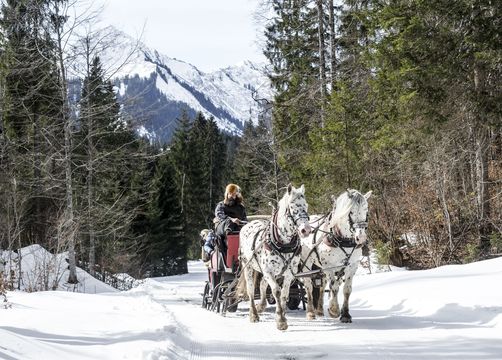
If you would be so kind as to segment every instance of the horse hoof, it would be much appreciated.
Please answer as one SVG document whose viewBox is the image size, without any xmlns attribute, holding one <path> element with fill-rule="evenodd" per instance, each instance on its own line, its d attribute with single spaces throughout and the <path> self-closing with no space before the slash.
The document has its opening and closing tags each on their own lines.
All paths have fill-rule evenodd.
<svg viewBox="0 0 502 360">
<path fill-rule="evenodd" d="M 315 320 L 316 316 L 314 313 L 310 312 L 308 312 L 307 315 L 307 320 Z"/>
<path fill-rule="evenodd" d="M 338 318 L 340 316 L 340 312 L 338 311 L 333 311 L 330 309 L 329 311 L 328 309 L 329 315 L 333 318 Z"/>
<path fill-rule="evenodd" d="M 342 316 L 340 319 L 341 322 L 344 323 L 352 323 L 351 317 L 350 316 L 346 317 L 348 316 Z"/>
<path fill-rule="evenodd" d="M 322 311 L 317 311 L 316 310 L 315 315 L 319 317 L 323 317 L 324 316 L 324 312 Z"/>
<path fill-rule="evenodd" d="M 277 325 L 277 329 L 280 330 L 287 330 L 288 326 L 288 324 L 283 322 L 284 323 L 278 323 Z"/>
<path fill-rule="evenodd" d="M 251 323 L 255 323 L 259 322 L 259 317 L 257 316 L 250 316 L 250 321 Z"/>
</svg>

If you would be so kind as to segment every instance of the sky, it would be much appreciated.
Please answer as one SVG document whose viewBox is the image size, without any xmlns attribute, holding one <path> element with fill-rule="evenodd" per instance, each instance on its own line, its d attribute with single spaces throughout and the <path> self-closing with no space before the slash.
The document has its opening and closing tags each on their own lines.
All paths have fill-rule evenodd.
<svg viewBox="0 0 502 360">
<path fill-rule="evenodd" d="M 464 265 L 452 265 L 429 270 L 415 271 L 394 268 L 386 272 L 379 272 L 374 262 L 370 269 L 361 266 L 354 279 L 350 305 L 353 323 L 343 324 L 327 315 L 327 293 L 325 301 L 325 316 L 309 322 L 302 308 L 286 311 L 289 327 L 286 331 L 276 330 L 274 306 L 269 305 L 257 323 L 250 323 L 248 317 L 249 303 L 240 302 L 236 313 L 227 313 L 225 317 L 201 307 L 201 295 L 208 272 L 201 260 L 188 263 L 189 274 L 148 279 L 132 290 L 119 292 L 100 285 L 81 269 L 78 276 L 87 293 L 78 293 L 64 290 L 44 292 L 7 292 L 7 308 L 0 306 L 0 359 L 11 360 L 110 360 L 123 359 L 168 360 L 273 359 L 308 360 L 315 359 L 332 360 L 406 360 L 443 359 L 447 360 L 502 359 L 502 257 Z M 34 259 L 42 260 L 45 251 L 37 246 L 23 249 L 24 285 L 36 280 Z M 63 255 L 62 269 L 66 269 Z"/>
<path fill-rule="evenodd" d="M 113 25 L 134 37 L 141 35 L 142 41 L 149 46 L 170 57 L 185 61 L 204 71 L 211 71 L 224 67 L 236 64 L 244 60 L 265 61 L 257 42 L 258 35 L 261 31 L 253 19 L 253 15 L 258 5 L 258 0 L 93 0 L 95 6 L 104 6 L 101 16 L 103 23 Z"/>
</svg>

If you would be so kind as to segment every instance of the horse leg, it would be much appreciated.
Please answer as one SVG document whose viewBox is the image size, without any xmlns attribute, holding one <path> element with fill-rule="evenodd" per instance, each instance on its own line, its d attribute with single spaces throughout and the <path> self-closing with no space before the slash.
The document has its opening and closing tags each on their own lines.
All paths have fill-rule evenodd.
<svg viewBox="0 0 502 360">
<path fill-rule="evenodd" d="M 254 270 L 248 267 L 244 269 L 244 274 L 246 281 L 248 297 L 249 297 L 250 305 L 249 316 L 250 322 L 258 322 L 259 318 L 256 307 L 255 308 L 254 295 L 255 295 L 254 290 L 254 283 L 253 279 L 254 275 Z"/>
<path fill-rule="evenodd" d="M 257 309 L 258 313 L 262 313 L 265 309 L 267 305 L 266 294 L 267 289 L 268 285 L 267 281 L 263 278 L 262 278 L 260 282 L 260 303 L 257 307 Z"/>
<path fill-rule="evenodd" d="M 315 315 L 318 316 L 323 317 L 324 315 L 324 290 L 326 285 L 326 281 L 324 277 L 321 280 L 321 284 L 318 289 L 319 292 L 315 311 Z"/>
<path fill-rule="evenodd" d="M 285 300 L 283 304 L 281 288 L 278 284 L 274 277 L 268 274 L 263 274 L 271 288 L 272 294 L 276 302 L 276 322 L 278 330 L 286 330 L 288 326 L 285 316 L 284 311 L 283 305 L 285 304 Z"/>
<path fill-rule="evenodd" d="M 352 285 L 353 277 L 357 269 L 357 263 L 355 269 L 350 269 L 350 272 L 345 276 L 345 280 L 343 289 L 344 299 L 342 306 L 340 320 L 343 323 L 350 323 L 352 322 L 352 318 L 349 312 L 349 300 L 352 290 Z"/>
<path fill-rule="evenodd" d="M 338 293 L 340 284 L 340 280 L 334 279 L 335 278 L 330 278 L 329 280 L 330 292 L 329 304 L 328 308 L 328 312 L 331 317 L 335 318 L 340 316 L 340 311 L 338 301 Z"/>
<path fill-rule="evenodd" d="M 304 288 L 306 289 L 307 301 L 307 307 L 306 316 L 307 320 L 314 320 L 316 316 L 314 308 L 314 304 L 313 289 L 312 280 L 309 278 L 304 278 L 303 280 Z"/>
<path fill-rule="evenodd" d="M 294 277 L 294 275 L 289 271 L 287 271 L 283 279 L 281 291 L 281 302 L 282 312 L 281 321 L 283 321 L 283 323 L 281 323 L 282 327 L 283 328 L 277 327 L 281 330 L 286 330 L 288 327 L 287 321 L 285 315 L 285 314 L 287 307 L 287 302 L 289 298 L 291 284 L 292 284 Z"/>
</svg>

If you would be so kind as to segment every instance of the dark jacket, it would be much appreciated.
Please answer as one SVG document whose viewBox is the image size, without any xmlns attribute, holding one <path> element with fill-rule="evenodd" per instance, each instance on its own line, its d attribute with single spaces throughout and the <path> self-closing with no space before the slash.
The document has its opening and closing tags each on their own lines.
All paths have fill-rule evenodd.
<svg viewBox="0 0 502 360">
<path fill-rule="evenodd" d="M 242 204 L 236 203 L 232 205 L 227 205 L 222 201 L 217 204 L 215 211 L 215 214 L 217 222 L 221 222 L 228 218 L 237 218 L 243 221 L 247 221 L 247 217 L 246 213 L 245 208 Z"/>
</svg>

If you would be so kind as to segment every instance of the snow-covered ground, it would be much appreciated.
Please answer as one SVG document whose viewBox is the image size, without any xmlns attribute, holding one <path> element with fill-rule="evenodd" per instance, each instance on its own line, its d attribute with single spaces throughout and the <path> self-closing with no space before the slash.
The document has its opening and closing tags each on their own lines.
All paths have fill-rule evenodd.
<svg viewBox="0 0 502 360">
<path fill-rule="evenodd" d="M 224 317 L 201 308 L 201 295 L 206 277 L 206 270 L 201 262 L 190 262 L 187 275 L 150 279 L 131 291 L 88 294 L 63 291 L 30 293 L 22 292 L 8 292 L 9 308 L 0 308 L 0 359 L 73 359 L 291 359 L 456 359 L 502 359 L 502 258 L 464 265 L 448 266 L 426 271 L 397 271 L 368 274 L 363 270 L 355 279 L 351 302 L 352 324 L 342 324 L 337 320 L 326 317 L 313 321 L 307 321 L 303 310 L 287 311 L 289 329 L 283 332 L 276 329 L 273 307 L 269 306 L 261 318 L 261 322 L 252 324 L 247 319 L 248 303 L 239 303 L 239 310 Z"/>
</svg>

